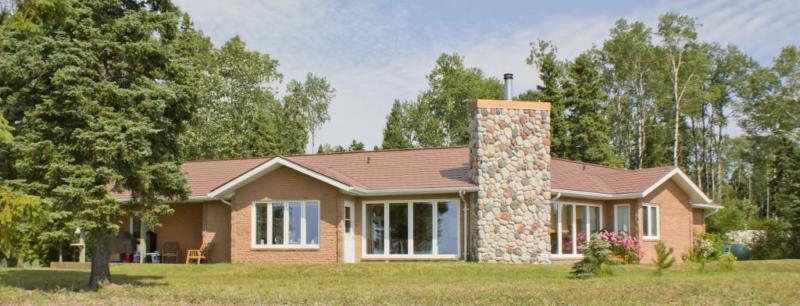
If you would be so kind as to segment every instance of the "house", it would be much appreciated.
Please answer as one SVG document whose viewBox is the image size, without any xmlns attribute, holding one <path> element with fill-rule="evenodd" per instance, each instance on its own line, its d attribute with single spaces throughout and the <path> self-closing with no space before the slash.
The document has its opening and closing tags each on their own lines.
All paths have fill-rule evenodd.
<svg viewBox="0 0 800 306">
<path fill-rule="evenodd" d="M 171 204 L 175 214 L 160 217 L 161 226 L 155 228 L 150 248 L 160 248 L 165 242 L 178 242 L 183 249 L 198 247 L 202 242 L 214 242 L 209 258 L 213 262 L 291 263 L 319 263 L 400 260 L 449 260 L 472 259 L 484 262 L 535 262 L 579 258 L 578 243 L 594 232 L 604 229 L 629 232 L 641 239 L 645 259 L 654 256 L 653 246 L 660 240 L 674 247 L 678 255 L 690 248 L 694 234 L 703 231 L 707 213 L 720 209 L 679 168 L 669 167 L 629 170 L 550 158 L 550 103 L 492 100 L 479 100 L 472 106 L 470 146 L 412 149 L 185 162 L 183 167 L 192 195 L 184 202 Z M 134 218 L 120 221 L 121 230 L 128 230 L 137 238 L 147 230 Z M 127 202 L 129 194 L 113 194 L 120 201 Z"/>
</svg>

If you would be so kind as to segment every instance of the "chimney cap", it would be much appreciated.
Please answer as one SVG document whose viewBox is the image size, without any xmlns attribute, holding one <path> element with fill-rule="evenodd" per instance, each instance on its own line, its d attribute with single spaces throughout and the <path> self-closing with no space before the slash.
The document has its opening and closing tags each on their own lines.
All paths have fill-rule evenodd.
<svg viewBox="0 0 800 306">
<path fill-rule="evenodd" d="M 511 73 L 506 73 L 503 75 L 504 79 L 513 79 L 513 74 Z"/>
</svg>

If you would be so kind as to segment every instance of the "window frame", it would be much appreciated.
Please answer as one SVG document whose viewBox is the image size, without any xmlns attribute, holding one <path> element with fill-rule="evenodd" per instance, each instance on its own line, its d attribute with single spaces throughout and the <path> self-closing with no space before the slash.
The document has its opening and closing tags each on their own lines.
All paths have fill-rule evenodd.
<svg viewBox="0 0 800 306">
<path fill-rule="evenodd" d="M 602 229 L 605 223 L 602 204 L 587 203 L 570 201 L 555 201 L 556 217 L 557 217 L 556 224 L 557 225 L 556 232 L 557 245 L 556 250 L 551 250 L 549 255 L 553 258 L 583 257 L 582 253 L 578 253 L 577 236 L 577 211 L 578 207 L 583 207 L 586 219 L 582 225 L 587 233 L 591 230 L 591 220 L 589 217 L 589 208 L 599 208 L 599 212 L 600 228 Z M 563 253 L 563 242 L 564 238 L 562 232 L 562 210 L 565 205 L 570 206 L 572 211 L 572 217 L 570 229 L 572 233 L 572 253 Z M 587 240 L 591 239 L 591 234 L 587 236 Z"/>
<path fill-rule="evenodd" d="M 366 260 L 379 259 L 460 259 L 462 251 L 462 214 L 463 204 L 458 198 L 439 198 L 435 199 L 409 199 L 387 200 L 370 200 L 361 202 L 361 246 L 361 258 Z M 435 232 L 438 227 L 438 212 L 437 205 L 441 202 L 454 202 L 458 208 L 456 212 L 457 219 L 456 228 L 457 252 L 454 254 L 438 254 L 438 234 Z M 414 254 L 414 219 L 413 208 L 415 203 L 428 203 L 432 209 L 432 229 L 433 233 L 431 254 Z M 390 254 L 389 224 L 389 206 L 392 204 L 407 204 L 408 246 L 407 254 Z M 368 223 L 367 214 L 367 205 L 383 204 L 384 213 L 384 238 L 384 254 L 367 254 L 367 246 L 368 242 L 366 236 Z"/>
<path fill-rule="evenodd" d="M 618 204 L 614 204 L 613 206 L 614 214 L 613 212 L 614 230 L 616 232 L 624 231 L 629 234 L 631 234 L 632 233 L 631 226 L 631 205 L 628 203 L 622 203 Z M 621 207 L 624 206 L 628 208 L 628 212 L 627 221 L 628 229 L 626 230 L 620 229 L 620 224 L 619 224 L 617 216 L 618 212 L 618 207 Z"/>
<path fill-rule="evenodd" d="M 661 228 L 660 223 L 660 205 L 653 203 L 642 203 L 642 240 L 652 241 L 660 239 L 660 232 Z M 653 235 L 652 224 L 649 219 L 654 210 L 655 212 L 655 224 L 656 226 L 655 235 Z M 650 210 L 647 212 L 648 220 L 644 220 L 644 210 Z M 650 234 L 645 236 L 645 233 Z"/>
<path fill-rule="evenodd" d="M 320 232 L 321 216 L 321 202 L 318 200 L 277 200 L 273 201 L 253 201 L 251 205 L 251 249 L 319 249 L 321 242 Z M 290 205 L 295 205 L 300 203 L 300 244 L 289 244 L 289 230 L 290 224 L 289 215 Z M 317 214 L 317 231 L 318 243 L 314 244 L 310 244 L 306 243 L 307 234 L 307 207 L 309 203 L 316 204 Z M 272 226 L 273 208 L 276 204 L 283 207 L 283 244 L 273 244 L 273 233 Z M 267 229 L 266 244 L 260 244 L 257 240 L 257 210 L 260 205 L 267 205 L 266 227 Z"/>
</svg>

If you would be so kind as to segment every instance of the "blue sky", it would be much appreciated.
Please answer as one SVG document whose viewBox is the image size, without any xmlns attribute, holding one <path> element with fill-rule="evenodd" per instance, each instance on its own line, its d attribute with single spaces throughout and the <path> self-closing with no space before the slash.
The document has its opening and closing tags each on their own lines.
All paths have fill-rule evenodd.
<svg viewBox="0 0 800 306">
<path fill-rule="evenodd" d="M 617 19 L 640 20 L 651 26 L 656 25 L 658 15 L 670 10 L 697 17 L 702 25 L 699 31 L 701 40 L 736 45 L 763 64 L 770 64 L 782 46 L 800 43 L 800 0 L 758 1 L 436 1 L 375 1 L 285 0 L 267 1 L 245 0 L 175 0 L 177 4 L 191 15 L 197 27 L 204 31 L 218 45 L 238 33 L 247 43 L 249 48 L 269 54 L 280 61 L 280 70 L 285 76 L 281 89 L 289 79 L 303 79 L 307 71 L 326 77 L 338 91 L 330 109 L 331 119 L 319 132 L 317 143 L 347 144 L 354 138 L 362 141 L 370 148 L 380 143 L 386 116 L 394 99 L 412 99 L 426 87 L 425 75 L 432 69 L 435 59 L 443 52 L 456 52 L 464 56 L 467 65 L 481 68 L 487 75 L 501 78 L 504 72 L 515 73 L 515 91 L 519 92 L 532 88 L 539 82 L 534 69 L 525 63 L 530 42 L 540 39 L 553 40 L 562 58 L 571 58 L 593 45 L 600 45 Z"/>
</svg>

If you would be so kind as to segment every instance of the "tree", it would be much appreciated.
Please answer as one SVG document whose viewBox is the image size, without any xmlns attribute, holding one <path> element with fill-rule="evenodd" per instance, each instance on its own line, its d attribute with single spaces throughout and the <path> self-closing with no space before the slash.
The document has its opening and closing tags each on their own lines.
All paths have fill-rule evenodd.
<svg viewBox="0 0 800 306">
<path fill-rule="evenodd" d="M 208 39 L 200 33 L 193 36 L 191 42 L 200 66 L 206 71 L 198 91 L 203 99 L 196 115 L 192 118 L 189 129 L 181 138 L 184 156 L 188 159 L 210 159 L 250 157 L 282 154 L 283 150 L 279 145 L 278 124 L 282 106 L 276 97 L 276 89 L 270 84 L 280 81 L 282 77 L 277 68 L 279 63 L 268 55 L 248 50 L 246 44 L 237 36 L 225 42 L 221 48 L 215 50 Z"/>
<path fill-rule="evenodd" d="M 609 126 L 612 143 L 617 147 L 618 152 L 626 158 L 627 167 L 640 170 L 644 165 L 646 149 L 650 143 L 645 123 L 654 121 L 655 98 L 657 93 L 654 89 L 658 72 L 655 47 L 652 43 L 651 30 L 642 22 L 633 22 L 629 23 L 624 19 L 619 19 L 610 32 L 610 36 L 603 44 L 602 52 L 603 72 L 605 83 L 604 87 L 609 97 L 608 109 L 609 121 L 616 123 Z"/>
<path fill-rule="evenodd" d="M 28 259 L 37 257 L 40 235 L 45 222 L 47 221 L 46 204 L 38 197 L 14 191 L 0 179 L 0 257 L 5 258 L 15 257 Z M 13 140 L 7 120 L 0 114 L 0 144 L 5 145 Z"/>
<path fill-rule="evenodd" d="M 568 64 L 568 77 L 563 86 L 564 92 L 563 104 L 567 115 L 565 119 L 570 123 L 567 133 L 569 141 L 569 147 L 564 148 L 563 157 L 574 160 L 611 165 L 621 165 L 622 161 L 615 153 L 609 141 L 608 124 L 602 110 L 606 96 L 603 90 L 599 64 L 596 52 L 590 51 L 578 56 L 573 62 Z"/>
<path fill-rule="evenodd" d="M 543 85 L 537 85 L 537 91 L 530 94 L 534 99 L 530 100 L 538 100 L 551 102 L 551 154 L 555 157 L 565 158 L 566 150 L 570 147 L 570 142 L 568 131 L 570 128 L 570 122 L 565 118 L 566 106 L 563 99 L 563 91 L 562 86 L 566 74 L 565 69 L 565 64 L 557 59 L 556 54 L 556 47 L 550 42 L 541 40 L 536 43 L 531 43 L 531 52 L 526 62 L 537 69 Z"/>
<path fill-rule="evenodd" d="M 469 119 L 468 104 L 479 99 L 498 99 L 502 97 L 503 89 L 502 84 L 495 78 L 485 77 L 480 69 L 472 67 L 466 67 L 463 62 L 463 58 L 457 54 L 441 54 L 437 60 L 434 69 L 427 76 L 429 88 L 421 93 L 414 102 L 395 102 L 384 129 L 384 149 L 413 146 L 429 147 L 459 145 L 469 144 Z"/>
<path fill-rule="evenodd" d="M 305 152 L 305 147 L 308 141 L 308 134 L 314 134 L 317 129 L 325 122 L 329 120 L 328 109 L 329 103 L 333 99 L 335 90 L 328 83 L 326 79 L 315 76 L 309 73 L 305 81 L 301 82 L 293 80 L 287 85 L 287 96 L 284 96 L 281 128 L 282 134 L 281 139 L 283 143 L 282 149 L 286 152 L 291 153 Z M 312 139 L 312 148 L 314 144 Z"/>
<path fill-rule="evenodd" d="M 670 65 L 670 72 L 669 76 L 672 87 L 672 98 L 674 105 L 674 131 L 673 154 L 673 165 L 677 167 L 680 163 L 680 137 L 681 115 L 681 104 L 689 89 L 696 84 L 697 73 L 696 68 L 692 62 L 693 56 L 697 55 L 696 43 L 697 39 L 696 24 L 696 20 L 691 17 L 670 12 L 659 17 L 658 34 L 662 38 L 664 50 Z"/>
<path fill-rule="evenodd" d="M 364 151 L 365 147 L 364 143 L 353 139 L 350 145 L 347 147 L 340 145 L 323 144 L 318 147 L 317 153 L 330 153 L 349 152 Z"/>
<path fill-rule="evenodd" d="M 409 117 L 411 110 L 412 104 L 395 100 L 393 104 L 390 112 L 387 116 L 387 121 L 383 131 L 382 149 L 386 149 L 407 148 L 412 146 L 412 142 L 414 138 L 412 121 L 411 123 Z"/>
<path fill-rule="evenodd" d="M 91 2 L 32 0 L 20 2 L 16 12 L 3 24 L 0 42 L 0 97 L 3 101 L 2 110 L 13 125 L 15 138 L 12 143 L 13 165 L 4 165 L 3 169 L 12 169 L 9 177 L 27 182 L 30 190 L 54 204 L 50 209 L 64 217 L 49 224 L 50 236 L 67 240 L 77 227 L 87 233 L 92 259 L 89 285 L 93 290 L 111 283 L 108 244 L 118 229 L 115 221 L 124 213 L 119 203 L 109 195 L 108 188 L 131 191 L 131 207 L 137 207 L 143 221 L 155 226 L 157 215 L 171 212 L 165 202 L 185 198 L 188 192 L 180 167 L 178 138 L 197 105 L 198 70 L 182 48 L 187 30 L 179 26 L 182 13 L 170 1 L 95 1 Z"/>
<path fill-rule="evenodd" d="M 667 247 L 663 241 L 659 241 L 654 247 L 656 252 L 656 258 L 652 260 L 653 264 L 657 266 L 656 275 L 661 276 L 664 270 L 671 268 L 675 262 L 675 259 L 672 255 L 674 251 L 674 247 Z"/>
<path fill-rule="evenodd" d="M 311 136 L 311 147 L 313 148 L 315 144 L 315 139 L 316 133 L 323 124 L 331 119 L 328 113 L 329 104 L 335 96 L 335 89 L 329 84 L 325 78 L 317 77 L 309 72 L 303 85 L 305 93 L 308 99 L 308 102 L 303 109 L 304 117 L 307 122 L 308 132 Z"/>
<path fill-rule="evenodd" d="M 358 141 L 354 139 L 353 139 L 348 149 L 348 150 L 352 152 L 357 151 L 363 151 L 365 150 L 365 146 L 363 142 Z"/>
</svg>

